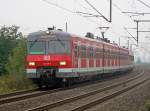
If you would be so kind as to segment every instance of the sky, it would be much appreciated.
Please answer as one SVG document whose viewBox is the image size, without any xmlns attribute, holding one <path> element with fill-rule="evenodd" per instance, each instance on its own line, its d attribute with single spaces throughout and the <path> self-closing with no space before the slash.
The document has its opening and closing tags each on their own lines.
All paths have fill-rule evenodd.
<svg viewBox="0 0 150 111">
<path fill-rule="evenodd" d="M 7 25 L 5 26 L 15 25 L 20 26 L 20 30 L 23 34 L 27 35 L 29 33 L 40 30 L 45 30 L 49 27 L 56 26 L 56 28 L 61 28 L 65 31 L 65 23 L 68 22 L 68 32 L 71 33 L 83 36 L 85 36 L 86 32 L 91 32 L 95 35 L 101 36 L 101 31 L 105 31 L 105 37 L 109 39 L 118 43 L 120 37 L 121 45 L 126 47 L 127 45 L 128 36 L 130 40 L 129 44 L 134 44 L 137 42 L 125 31 L 124 27 L 129 28 L 135 28 L 136 24 L 133 20 L 146 20 L 150 19 L 150 14 L 140 15 L 136 15 L 121 13 L 124 12 L 131 12 L 146 13 L 150 13 L 150 0 L 112 0 L 113 5 L 112 8 L 112 22 L 110 23 L 101 17 L 92 17 L 78 12 L 82 12 L 87 13 L 95 15 L 100 15 L 87 4 L 86 0 L 0 0 L 0 26 Z M 144 33 L 140 32 L 139 35 L 139 46 L 132 45 L 133 50 L 136 58 L 140 58 L 144 61 L 150 61 L 150 38 L 146 37 L 150 35 L 148 32 Z M 88 0 L 94 7 L 108 19 L 109 19 L 109 0 Z M 150 22 L 148 23 L 139 23 L 139 30 L 150 30 Z M 134 36 L 136 36 L 136 29 L 127 29 Z M 101 30 L 97 27 L 109 27 L 109 30 Z M 146 6 L 140 2 L 144 2 L 148 5 Z M 53 2 L 53 5 L 49 4 Z"/>
</svg>

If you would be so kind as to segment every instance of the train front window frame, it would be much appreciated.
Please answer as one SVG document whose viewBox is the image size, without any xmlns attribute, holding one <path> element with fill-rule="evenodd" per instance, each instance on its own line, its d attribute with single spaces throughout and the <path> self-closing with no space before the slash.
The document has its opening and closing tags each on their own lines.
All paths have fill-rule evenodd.
<svg viewBox="0 0 150 111">
<path fill-rule="evenodd" d="M 31 54 L 46 54 L 46 41 L 28 41 L 28 46 L 27 44 L 28 49 L 28 53 Z"/>
<path fill-rule="evenodd" d="M 67 40 L 54 40 L 48 41 L 44 40 L 46 41 L 42 41 L 38 40 L 40 41 L 34 40 L 36 41 L 28 41 L 28 46 L 27 44 L 28 50 L 28 54 L 70 54 L 71 52 L 70 50 L 71 46 L 69 41 Z"/>
<path fill-rule="evenodd" d="M 48 51 L 47 49 L 48 54 L 70 54 L 71 53 L 71 49 L 70 51 L 71 47 L 70 42 L 67 40 L 50 40 L 52 41 L 48 41 Z"/>
</svg>

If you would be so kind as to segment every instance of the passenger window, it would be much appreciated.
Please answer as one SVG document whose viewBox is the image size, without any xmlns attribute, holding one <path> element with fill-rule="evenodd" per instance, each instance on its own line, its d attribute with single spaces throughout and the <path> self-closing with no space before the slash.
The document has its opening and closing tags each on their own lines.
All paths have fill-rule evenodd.
<svg viewBox="0 0 150 111">
<path fill-rule="evenodd" d="M 82 58 L 86 58 L 86 47 L 85 46 L 81 46 L 81 56 Z"/>
<path fill-rule="evenodd" d="M 94 54 L 94 50 L 93 47 L 90 47 L 90 58 L 93 58 Z"/>
</svg>

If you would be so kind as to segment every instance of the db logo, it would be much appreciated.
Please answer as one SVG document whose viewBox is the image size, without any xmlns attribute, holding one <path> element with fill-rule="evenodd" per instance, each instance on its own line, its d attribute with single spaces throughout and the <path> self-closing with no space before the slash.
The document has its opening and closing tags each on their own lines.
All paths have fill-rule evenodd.
<svg viewBox="0 0 150 111">
<path fill-rule="evenodd" d="M 44 60 L 50 60 L 50 56 L 44 56 Z"/>
</svg>

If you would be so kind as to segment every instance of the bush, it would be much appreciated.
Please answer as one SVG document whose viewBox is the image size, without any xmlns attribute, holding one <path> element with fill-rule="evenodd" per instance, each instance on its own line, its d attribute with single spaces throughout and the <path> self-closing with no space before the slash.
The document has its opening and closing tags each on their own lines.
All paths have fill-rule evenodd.
<svg viewBox="0 0 150 111">
<path fill-rule="evenodd" d="M 5 67 L 6 67 L 7 74 L 4 74 L 4 75 L 0 77 L 0 91 L 1 93 L 8 92 L 16 91 L 21 90 L 30 89 L 35 87 L 30 80 L 26 78 L 25 67 L 25 63 L 26 51 L 27 53 L 26 48 L 26 39 L 24 38 L 22 38 L 18 40 L 18 44 L 16 48 L 13 49 L 12 53 L 9 57 L 8 62 Z"/>
<path fill-rule="evenodd" d="M 20 32 L 18 32 L 19 27 L 14 25 L 12 26 L 7 26 L 3 25 L 5 26 L 0 27 L 0 74 L 5 74 L 6 71 L 5 66 L 7 62 L 8 64 L 8 58 L 11 53 L 12 53 L 12 49 L 14 49 L 17 45 L 17 40 L 20 38 L 22 38 L 22 33 Z"/>
<path fill-rule="evenodd" d="M 144 110 L 146 111 L 150 111 L 150 100 L 147 100 L 145 103 L 144 107 L 145 109 Z"/>
<path fill-rule="evenodd" d="M 10 75 L 4 75 L 0 77 L 0 93 L 7 93 L 16 91 L 20 90 L 24 90 L 33 89 L 35 87 L 30 80 L 29 80 L 23 75 L 17 76 L 19 75 L 15 76 L 14 74 L 12 75 L 8 74 Z"/>
</svg>

